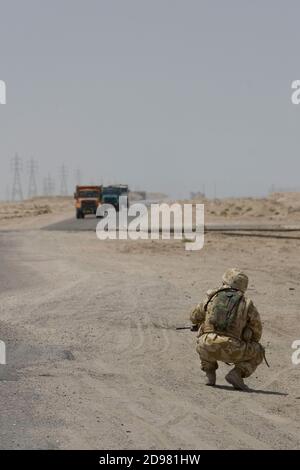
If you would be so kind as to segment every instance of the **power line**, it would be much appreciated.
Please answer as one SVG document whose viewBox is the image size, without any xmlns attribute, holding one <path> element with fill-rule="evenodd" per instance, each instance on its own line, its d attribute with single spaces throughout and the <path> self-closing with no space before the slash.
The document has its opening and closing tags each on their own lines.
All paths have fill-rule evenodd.
<svg viewBox="0 0 300 470">
<path fill-rule="evenodd" d="M 43 180 L 43 196 L 47 197 L 48 195 L 49 197 L 48 188 L 48 181 L 47 177 L 44 177 Z"/>
<path fill-rule="evenodd" d="M 55 192 L 55 183 L 53 178 L 49 175 L 48 176 L 48 182 L 49 194 L 50 196 L 54 196 Z"/>
<path fill-rule="evenodd" d="M 21 200 L 23 200 L 23 194 L 20 174 L 21 174 L 23 167 L 21 158 L 20 158 L 17 153 L 13 158 L 11 162 L 13 171 L 14 173 L 13 179 L 12 194 L 12 198 L 11 196 L 12 201 Z"/>
<path fill-rule="evenodd" d="M 38 167 L 37 162 L 32 158 L 28 163 L 29 180 L 28 187 L 28 198 L 30 199 L 37 196 L 37 191 L 36 174 Z"/>
<path fill-rule="evenodd" d="M 49 196 L 53 196 L 54 195 L 55 185 L 54 181 L 50 174 L 48 174 L 48 176 L 43 179 L 43 195 L 47 197 Z"/>
<path fill-rule="evenodd" d="M 75 181 L 76 185 L 79 185 L 80 187 L 82 180 L 82 173 L 80 169 L 77 169 L 75 172 Z"/>
<path fill-rule="evenodd" d="M 11 194 L 9 186 L 7 184 L 6 189 L 6 202 L 10 202 Z"/>
<path fill-rule="evenodd" d="M 217 198 L 217 185 L 215 181 L 214 181 L 213 185 L 214 199 L 215 201 Z"/>
<path fill-rule="evenodd" d="M 67 180 L 67 170 L 65 166 L 66 165 L 62 165 L 60 171 L 60 195 L 62 196 L 66 196 L 68 195 Z"/>
</svg>

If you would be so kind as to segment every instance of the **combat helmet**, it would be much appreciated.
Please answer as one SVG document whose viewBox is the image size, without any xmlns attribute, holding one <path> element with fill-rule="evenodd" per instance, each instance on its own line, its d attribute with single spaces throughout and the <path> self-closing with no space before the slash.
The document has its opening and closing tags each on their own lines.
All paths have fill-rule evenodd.
<svg viewBox="0 0 300 470">
<path fill-rule="evenodd" d="M 239 290 L 243 292 L 247 291 L 248 283 L 248 276 L 237 268 L 231 268 L 226 271 L 223 276 L 222 281 L 223 279 L 223 284 Z"/>
</svg>

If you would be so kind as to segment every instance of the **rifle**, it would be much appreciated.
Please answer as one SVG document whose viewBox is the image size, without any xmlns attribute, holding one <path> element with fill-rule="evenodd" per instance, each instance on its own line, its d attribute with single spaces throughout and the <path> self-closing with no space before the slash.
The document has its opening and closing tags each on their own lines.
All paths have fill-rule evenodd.
<svg viewBox="0 0 300 470">
<path fill-rule="evenodd" d="M 198 325 L 192 325 L 190 326 L 182 326 L 176 327 L 176 330 L 189 330 L 195 332 L 193 331 L 198 331 Z"/>
</svg>

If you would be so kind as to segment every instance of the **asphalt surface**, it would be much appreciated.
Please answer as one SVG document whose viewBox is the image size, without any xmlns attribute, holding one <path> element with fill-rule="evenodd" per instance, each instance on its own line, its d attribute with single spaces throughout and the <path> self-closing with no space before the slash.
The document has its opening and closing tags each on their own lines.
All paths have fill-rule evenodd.
<svg viewBox="0 0 300 470">
<path fill-rule="evenodd" d="M 205 231 L 208 232 L 268 232 L 300 232 L 300 226 L 286 226 L 275 224 L 231 224 L 220 224 L 210 223 L 205 225 Z M 85 219 L 76 219 L 75 217 L 53 224 L 47 226 L 43 228 L 44 230 L 73 232 L 78 231 L 96 231 L 97 225 L 101 219 L 99 219 L 94 216 L 86 216 Z M 128 217 L 128 224 L 135 218 L 133 217 Z"/>
<path fill-rule="evenodd" d="M 84 219 L 78 219 L 74 218 L 68 219 L 62 221 L 48 226 L 44 228 L 44 230 L 65 231 L 95 231 L 99 219 L 92 216 L 88 216 Z"/>
<path fill-rule="evenodd" d="M 64 220 L 60 222 L 47 226 L 43 228 L 44 230 L 57 231 L 65 231 L 69 232 L 76 231 L 96 231 L 97 224 L 102 220 L 93 216 L 86 216 L 85 219 L 79 219 L 73 218 Z M 128 218 L 128 223 L 133 220 L 133 216 Z M 117 224 L 118 227 L 118 221 Z"/>
</svg>

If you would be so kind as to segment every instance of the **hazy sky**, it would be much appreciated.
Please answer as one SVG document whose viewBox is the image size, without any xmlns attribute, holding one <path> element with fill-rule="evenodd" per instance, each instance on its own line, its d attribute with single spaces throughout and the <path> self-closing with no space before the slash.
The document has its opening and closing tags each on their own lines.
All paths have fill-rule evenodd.
<svg viewBox="0 0 300 470">
<path fill-rule="evenodd" d="M 60 167 L 64 162 L 68 169 L 69 191 L 73 190 L 75 169 L 80 168 L 87 181 L 118 181 L 149 190 L 161 190 L 180 197 L 204 186 L 211 197 L 215 181 L 218 196 L 266 194 L 272 184 L 285 187 L 300 187 L 300 106 L 291 104 L 291 81 L 300 78 L 300 26 L 300 1 L 266 0 L 32 0 L 0 0 L 0 78 L 7 84 L 7 105 L 0 105 L 0 197 L 5 198 L 7 185 L 11 184 L 10 160 L 17 151 L 24 161 L 23 183 L 25 192 L 27 184 L 26 161 L 32 156 L 39 161 L 39 185 L 48 171 L 58 180 Z"/>
</svg>

